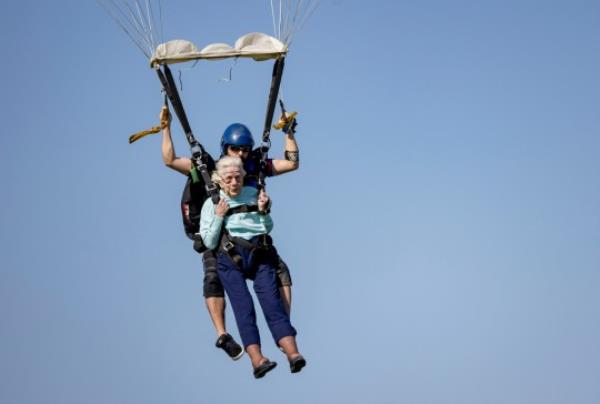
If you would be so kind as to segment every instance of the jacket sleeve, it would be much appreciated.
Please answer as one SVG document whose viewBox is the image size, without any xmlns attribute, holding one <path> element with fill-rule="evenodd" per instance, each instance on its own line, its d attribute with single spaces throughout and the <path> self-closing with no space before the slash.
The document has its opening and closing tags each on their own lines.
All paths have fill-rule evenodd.
<svg viewBox="0 0 600 404">
<path fill-rule="evenodd" d="M 200 235 L 205 245 L 208 249 L 212 249 L 216 248 L 219 242 L 219 237 L 221 232 L 221 228 L 223 224 L 223 217 L 215 216 L 215 209 L 212 201 L 209 197 L 203 205 L 201 213 L 200 228 Z"/>
</svg>

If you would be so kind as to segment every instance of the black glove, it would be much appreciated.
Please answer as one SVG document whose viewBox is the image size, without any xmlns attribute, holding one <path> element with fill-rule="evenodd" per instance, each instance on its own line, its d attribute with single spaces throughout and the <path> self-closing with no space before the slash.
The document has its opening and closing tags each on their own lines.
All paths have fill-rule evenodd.
<svg viewBox="0 0 600 404">
<path fill-rule="evenodd" d="M 282 129 L 284 133 L 289 134 L 295 134 L 296 131 L 297 121 L 295 118 L 291 118 Z"/>
</svg>

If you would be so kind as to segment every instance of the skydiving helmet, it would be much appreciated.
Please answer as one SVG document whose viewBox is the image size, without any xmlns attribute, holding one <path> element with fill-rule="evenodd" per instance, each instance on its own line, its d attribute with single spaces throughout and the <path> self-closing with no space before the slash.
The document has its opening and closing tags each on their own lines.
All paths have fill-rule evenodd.
<svg viewBox="0 0 600 404">
<path fill-rule="evenodd" d="M 221 149 L 222 155 L 226 155 L 228 146 L 248 147 L 252 149 L 254 145 L 254 141 L 252 135 L 250 131 L 245 125 L 238 123 L 234 123 L 227 127 L 222 136 L 221 143 Z"/>
</svg>

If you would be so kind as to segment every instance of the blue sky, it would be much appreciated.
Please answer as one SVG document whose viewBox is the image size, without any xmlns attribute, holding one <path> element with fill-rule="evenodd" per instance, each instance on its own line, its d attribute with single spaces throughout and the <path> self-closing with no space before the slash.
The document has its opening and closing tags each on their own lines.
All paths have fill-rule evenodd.
<svg viewBox="0 0 600 404">
<path fill-rule="evenodd" d="M 300 171 L 270 181 L 276 242 L 294 277 L 293 322 L 309 366 L 299 375 L 291 375 L 261 320 L 265 353 L 281 365 L 261 381 L 253 380 L 248 359 L 233 363 L 212 345 L 216 339 L 202 301 L 202 264 L 181 230 L 179 200 L 184 178 L 162 166 L 158 134 L 128 146 L 128 135 L 156 124 L 162 101 L 159 82 L 143 56 L 94 1 L 22 2 L 3 5 L 0 28 L 4 44 L 2 121 L 4 128 L 0 141 L 0 176 L 2 183 L 0 242 L 0 403 L 340 403 L 583 404 L 599 402 L 600 341 L 600 159 L 600 4 L 592 1 L 380 1 L 322 0 L 321 6 L 297 36 L 286 63 L 282 93 L 289 109 L 299 111 Z M 262 127 L 272 63 L 226 62 L 173 66 L 183 83 L 182 97 L 197 138 L 215 155 L 223 128 L 233 121 L 244 122 L 257 134 Z M 163 4 L 165 39 L 186 38 L 200 45 L 232 41 L 248 31 L 272 32 L 269 1 L 172 1 Z M 183 135 L 175 124 L 174 137 L 179 155 L 188 153 Z M 274 132 L 272 156 L 282 156 L 283 140 Z M 233 65 L 233 82 L 220 81 Z M 237 334 L 229 311 L 231 332 Z"/>
</svg>

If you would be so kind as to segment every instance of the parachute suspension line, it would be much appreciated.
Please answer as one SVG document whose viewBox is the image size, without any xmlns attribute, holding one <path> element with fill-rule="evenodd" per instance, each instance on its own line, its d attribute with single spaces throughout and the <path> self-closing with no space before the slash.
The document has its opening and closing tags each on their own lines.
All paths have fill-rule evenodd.
<svg viewBox="0 0 600 404">
<path fill-rule="evenodd" d="M 164 32 L 163 28 L 164 28 L 163 24 L 162 7 L 161 0 L 158 0 L 159 16 L 159 25 L 160 29 L 159 33 L 159 37 L 161 44 L 164 40 Z"/>
<path fill-rule="evenodd" d="M 122 0 L 123 3 L 127 5 L 130 9 L 131 14 L 134 19 L 134 21 L 137 21 L 140 27 L 144 34 L 144 37 L 151 46 L 152 42 L 152 36 L 148 34 L 148 31 L 144 23 L 139 4 L 136 0 L 135 3 L 135 10 L 132 10 L 132 9 L 125 0 Z M 135 14 L 137 10 L 137 15 L 139 19 L 136 19 L 136 15 Z"/>
<path fill-rule="evenodd" d="M 287 45 L 290 46 L 296 33 L 300 30 L 305 23 L 311 16 L 319 5 L 320 0 L 279 0 L 278 5 L 274 4 L 273 0 L 270 0 L 273 23 L 274 36 Z"/>
<path fill-rule="evenodd" d="M 145 55 L 151 54 L 150 47 L 146 39 L 145 34 L 140 26 L 131 9 L 127 3 L 125 3 L 125 9 L 117 4 L 114 0 L 110 1 L 114 9 L 118 11 L 121 17 L 122 26 L 129 26 L 130 37 L 135 41 L 142 50 Z M 136 34 L 135 38 L 131 35 Z"/>
<path fill-rule="evenodd" d="M 295 14 L 299 8 L 299 7 L 302 3 L 302 0 L 300 0 L 296 2 L 295 12 L 292 12 L 292 4 L 290 0 L 286 4 L 286 12 L 285 16 L 284 27 L 286 27 L 286 30 L 282 33 L 283 37 L 287 41 L 288 36 L 290 28 L 289 27 L 293 26 L 292 21 L 295 20 Z"/>
<path fill-rule="evenodd" d="M 307 4 L 304 9 L 304 11 L 299 11 L 297 15 L 298 19 L 297 23 L 292 24 L 291 30 L 289 36 L 289 40 L 288 44 L 291 44 L 292 40 L 296 33 L 302 29 L 306 22 L 312 15 L 316 10 L 320 4 L 320 0 L 307 0 Z"/>
<path fill-rule="evenodd" d="M 292 30 L 296 23 L 298 14 L 301 6 L 303 2 L 303 0 L 299 0 L 296 4 L 296 5 L 291 22 L 288 19 L 287 29 L 284 35 L 285 43 L 288 43 L 288 40 L 291 39 Z M 289 14 L 291 14 L 291 9 L 290 7 Z"/>
<path fill-rule="evenodd" d="M 273 0 L 270 0 L 271 10 L 273 26 L 273 31 L 276 35 L 277 30 L 277 26 L 275 20 L 275 15 L 273 3 Z"/>
<path fill-rule="evenodd" d="M 142 35 L 134 24 L 133 25 L 125 13 L 112 1 L 114 8 L 117 12 L 108 7 L 106 3 L 101 0 L 97 0 L 97 2 L 113 20 L 127 35 L 141 52 L 148 58 L 150 58 L 152 53 L 148 51 L 147 46 L 145 46 L 144 41 L 141 39 Z"/>
<path fill-rule="evenodd" d="M 141 7 L 138 1 L 136 0 L 136 4 L 138 12 L 138 15 L 140 15 L 140 19 L 144 24 L 143 26 L 150 43 L 153 45 L 157 42 L 155 42 L 154 34 L 152 29 L 152 25 L 150 20 L 145 18 L 146 16 L 149 12 L 148 8 L 147 7 L 145 12 Z M 146 4 L 147 6 L 147 1 Z"/>
<path fill-rule="evenodd" d="M 142 16 L 139 4 L 137 0 L 135 0 L 135 4 L 137 11 L 137 17 L 133 6 L 126 1 L 122 0 L 122 2 L 128 10 L 130 15 L 131 21 L 137 25 L 137 30 L 140 34 L 140 36 L 145 43 L 151 55 L 154 49 L 154 45 L 151 34 L 150 35 L 147 28 L 146 28 L 144 20 Z"/>
<path fill-rule="evenodd" d="M 154 29 L 154 17 L 152 12 L 152 8 L 149 0 L 145 0 L 145 9 L 141 6 L 139 1 L 135 0 L 136 7 L 141 20 L 139 20 L 144 28 L 144 32 L 146 33 L 146 37 L 152 49 L 155 49 L 158 44 L 158 38 L 154 38 L 157 34 Z"/>
<path fill-rule="evenodd" d="M 149 60 L 158 44 L 162 39 L 162 7 L 159 0 L 95 0 L 129 37 Z M 159 9 L 160 21 L 160 25 L 156 23 L 155 12 L 156 7 Z M 153 5 L 153 1 L 158 4 Z"/>
<path fill-rule="evenodd" d="M 152 6 L 149 0 L 146 1 L 146 6 L 147 12 L 150 31 L 151 36 L 153 41 L 153 44 L 158 44 L 156 43 L 162 42 L 162 38 L 160 38 L 160 33 L 157 28 L 154 27 L 153 24 L 155 20 L 154 18 L 154 14 Z"/>
<path fill-rule="evenodd" d="M 290 30 L 291 26 L 293 26 L 292 21 L 294 20 L 297 10 L 299 10 L 304 0 L 299 0 L 294 2 L 290 0 L 287 0 L 286 5 L 285 16 L 283 25 L 284 29 L 282 32 L 282 37 L 287 41 L 288 37 L 288 33 Z M 296 3 L 294 8 L 292 3 Z M 295 10 L 293 12 L 292 8 Z"/>
<path fill-rule="evenodd" d="M 288 0 L 280 0 L 279 7 L 279 26 L 277 34 L 277 38 L 278 38 L 284 42 L 283 40 L 284 36 L 284 33 L 286 29 L 286 15 L 287 15 L 286 11 L 287 7 L 285 6 L 288 4 L 283 2 L 286 1 L 290 1 Z"/>
<path fill-rule="evenodd" d="M 282 26 L 282 0 L 280 0 L 279 3 L 279 19 L 278 30 L 277 34 L 278 38 L 281 38 Z"/>
</svg>

